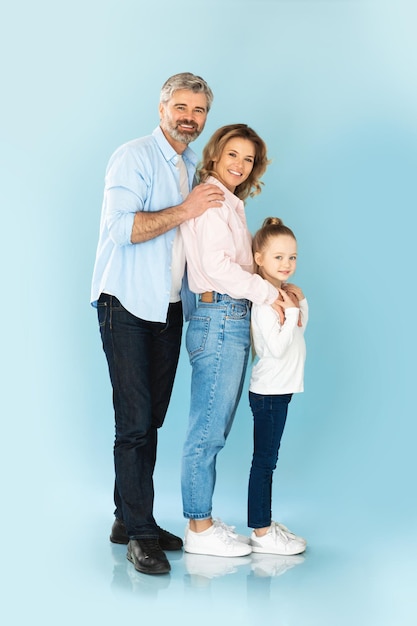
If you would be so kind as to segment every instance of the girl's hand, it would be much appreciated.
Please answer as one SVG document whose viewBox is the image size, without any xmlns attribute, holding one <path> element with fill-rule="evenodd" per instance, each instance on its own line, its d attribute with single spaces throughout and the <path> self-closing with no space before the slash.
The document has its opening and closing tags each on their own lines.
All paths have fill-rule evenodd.
<svg viewBox="0 0 417 626">
<path fill-rule="evenodd" d="M 299 301 L 304 299 L 304 295 L 301 289 L 295 285 L 288 283 L 284 283 L 279 291 L 285 293 L 287 297 L 291 300 L 293 306 L 299 308 Z M 300 312 L 297 325 L 300 327 L 302 326 L 301 318 L 301 314 Z M 283 323 L 280 317 L 281 324 Z"/>
<path fill-rule="evenodd" d="M 286 308 L 293 308 L 295 307 L 299 308 L 299 302 L 297 297 L 291 291 L 287 291 L 281 288 L 282 289 L 278 289 L 279 295 L 280 297 L 275 302 L 285 311 Z"/>
<path fill-rule="evenodd" d="M 298 302 L 303 299 L 305 297 L 301 289 L 297 286 L 293 284 L 289 283 L 285 283 L 282 285 L 282 289 L 286 291 L 290 296 L 294 295 L 298 301 Z"/>
<path fill-rule="evenodd" d="M 285 321 L 285 309 L 291 307 L 298 307 L 298 300 L 296 304 L 292 299 L 290 295 L 286 294 L 282 289 L 278 289 L 279 296 L 271 305 L 273 309 L 277 312 L 279 316 L 280 324 L 283 325 Z"/>
</svg>

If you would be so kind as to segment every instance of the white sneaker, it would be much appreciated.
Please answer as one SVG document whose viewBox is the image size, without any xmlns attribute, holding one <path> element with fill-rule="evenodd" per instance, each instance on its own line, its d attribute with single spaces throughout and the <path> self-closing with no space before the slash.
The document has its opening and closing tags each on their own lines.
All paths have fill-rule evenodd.
<svg viewBox="0 0 417 626">
<path fill-rule="evenodd" d="M 215 518 L 213 520 L 213 524 L 216 525 L 220 526 L 226 530 L 233 538 L 240 542 L 245 544 L 250 545 L 250 537 L 240 534 L 236 533 L 235 528 L 235 526 L 231 526 L 226 524 L 219 519 Z"/>
<path fill-rule="evenodd" d="M 227 557 L 236 557 L 245 556 L 251 553 L 251 546 L 246 543 L 242 543 L 235 538 L 236 533 L 231 532 L 226 528 L 217 520 L 209 529 L 198 533 L 193 531 L 187 526 L 184 539 L 184 550 L 189 553 L 198 554 Z"/>
<path fill-rule="evenodd" d="M 289 536 L 294 539 L 295 538 L 306 546 L 307 545 L 307 541 L 302 537 L 297 535 L 291 531 L 285 526 L 281 523 L 276 522 L 272 521 L 271 524 L 272 525 L 274 524 L 279 527 L 279 529 Z"/>
<path fill-rule="evenodd" d="M 270 528 L 264 536 L 258 537 L 253 530 L 251 537 L 251 541 L 252 551 L 256 553 L 285 555 L 295 555 L 304 552 L 306 548 L 306 544 L 295 537 L 292 533 L 284 531 L 278 524 L 272 523 Z"/>
<path fill-rule="evenodd" d="M 235 526 L 228 525 L 221 520 L 217 518 L 213 518 L 213 525 L 218 526 L 222 528 L 234 539 L 240 542 L 245 544 L 250 545 L 250 537 L 240 534 L 236 533 Z M 189 523 L 188 521 L 185 531 L 185 537 L 189 529 Z"/>
</svg>

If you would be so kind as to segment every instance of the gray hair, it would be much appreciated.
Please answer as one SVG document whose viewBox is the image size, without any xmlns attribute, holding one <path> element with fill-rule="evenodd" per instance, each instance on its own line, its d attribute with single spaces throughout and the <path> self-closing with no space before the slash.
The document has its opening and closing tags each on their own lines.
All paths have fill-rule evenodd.
<svg viewBox="0 0 417 626">
<path fill-rule="evenodd" d="M 204 93 L 207 99 L 207 113 L 210 109 L 214 98 L 212 91 L 203 78 L 188 72 L 185 72 L 174 75 L 167 79 L 162 88 L 160 94 L 160 103 L 166 104 L 171 98 L 174 92 L 181 89 L 185 89 L 193 91 L 195 93 Z"/>
</svg>

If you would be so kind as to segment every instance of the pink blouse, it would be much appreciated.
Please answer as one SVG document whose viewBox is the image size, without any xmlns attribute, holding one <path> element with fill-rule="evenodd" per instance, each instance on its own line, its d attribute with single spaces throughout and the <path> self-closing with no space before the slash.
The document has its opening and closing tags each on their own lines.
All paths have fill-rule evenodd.
<svg viewBox="0 0 417 626">
<path fill-rule="evenodd" d="M 214 177 L 209 177 L 206 182 L 218 185 L 225 192 L 225 199 L 221 207 L 209 209 L 202 215 L 181 224 L 181 233 L 183 238 L 187 262 L 189 286 L 194 293 L 202 293 L 206 291 L 215 291 L 236 298 L 245 298 L 258 304 L 270 304 L 277 299 L 278 293 L 275 287 L 255 273 L 252 252 L 252 238 L 247 226 L 243 202 Z"/>
</svg>

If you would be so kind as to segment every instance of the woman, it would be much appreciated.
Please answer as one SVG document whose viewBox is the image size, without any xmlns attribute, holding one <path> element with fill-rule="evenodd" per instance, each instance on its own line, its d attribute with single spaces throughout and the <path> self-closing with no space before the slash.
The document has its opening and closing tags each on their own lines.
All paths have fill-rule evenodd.
<svg viewBox="0 0 417 626">
<path fill-rule="evenodd" d="M 216 131 L 204 149 L 202 164 L 199 170 L 200 181 L 218 185 L 226 195 L 222 207 L 209 209 L 204 215 L 180 225 L 186 253 L 190 289 L 198 294 L 198 303 L 191 317 L 186 336 L 186 344 L 192 368 L 191 396 L 189 422 L 184 448 L 182 470 L 183 516 L 189 520 L 185 535 L 184 548 L 187 552 L 220 556 L 243 556 L 251 552 L 248 538 L 236 534 L 232 527 L 212 518 L 212 498 L 215 484 L 217 455 L 224 445 L 231 428 L 242 390 L 250 346 L 250 302 L 261 304 L 272 304 L 279 298 L 277 289 L 254 272 L 251 235 L 247 227 L 243 201 L 261 191 L 260 179 L 268 166 L 266 146 L 262 139 L 247 125 L 237 124 L 222 127 Z"/>
</svg>

